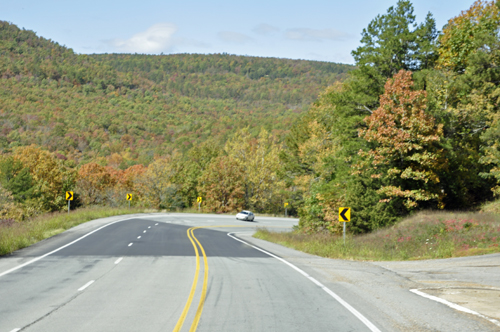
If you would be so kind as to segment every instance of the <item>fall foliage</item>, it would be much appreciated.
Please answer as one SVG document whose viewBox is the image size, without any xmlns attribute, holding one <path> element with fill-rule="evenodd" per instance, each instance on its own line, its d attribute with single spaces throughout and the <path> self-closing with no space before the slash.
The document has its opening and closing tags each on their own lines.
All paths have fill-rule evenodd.
<svg viewBox="0 0 500 332">
<path fill-rule="evenodd" d="M 385 13 L 375 17 L 362 32 L 360 46 L 352 51 L 356 67 L 332 63 L 216 54 L 180 54 L 164 56 L 121 54 L 77 55 L 73 51 L 6 22 L 0 22 L 0 216 L 5 222 L 21 221 L 37 213 L 62 210 L 65 206 L 64 191 L 75 191 L 75 207 L 86 205 L 126 205 L 126 193 L 134 194 L 133 205 L 171 211 L 197 207 L 196 197 L 203 197 L 202 209 L 206 212 L 229 213 L 248 208 L 258 213 L 283 214 L 283 203 L 288 203 L 288 213 L 300 216 L 299 230 L 305 232 L 339 232 L 338 207 L 347 206 L 352 208 L 352 219 L 348 226 L 351 232 L 369 232 L 394 223 L 412 211 L 423 209 L 473 210 L 500 193 L 500 14 L 498 2 L 478 1 L 447 23 L 439 34 L 431 12 L 419 24 L 410 0 L 400 0 Z"/>
<path fill-rule="evenodd" d="M 378 191 L 389 199 L 400 197 L 405 199 L 404 205 L 408 208 L 413 208 L 417 206 L 419 201 L 438 200 L 438 207 L 443 207 L 441 189 L 438 185 L 440 181 L 437 171 L 446 167 L 446 161 L 443 157 L 443 152 L 439 146 L 439 142 L 443 135 L 443 125 L 438 125 L 433 117 L 426 113 L 427 105 L 426 92 L 421 90 L 412 90 L 414 84 L 410 72 L 402 70 L 386 82 L 384 94 L 380 98 L 380 107 L 364 120 L 369 128 L 360 131 L 360 136 L 368 142 L 376 143 L 374 148 L 366 152 L 360 151 L 363 166 L 375 169 L 377 173 L 370 175 L 375 178 L 381 178 L 384 184 Z"/>
</svg>

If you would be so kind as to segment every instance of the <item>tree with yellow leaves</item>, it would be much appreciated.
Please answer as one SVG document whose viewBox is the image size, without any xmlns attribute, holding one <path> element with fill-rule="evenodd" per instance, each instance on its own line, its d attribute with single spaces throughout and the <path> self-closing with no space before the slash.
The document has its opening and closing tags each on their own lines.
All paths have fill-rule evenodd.
<svg viewBox="0 0 500 332">
<path fill-rule="evenodd" d="M 204 209 L 215 212 L 231 212 L 243 209 L 245 201 L 244 198 L 244 170 L 239 162 L 230 156 L 219 156 L 214 159 L 206 170 L 202 175 L 199 182 L 198 191 L 204 198 Z"/>
<path fill-rule="evenodd" d="M 179 186 L 175 182 L 176 176 L 179 172 L 180 163 L 179 162 L 179 155 L 175 153 L 171 155 L 163 157 L 157 157 L 147 168 L 141 175 L 140 173 L 134 181 L 134 185 L 140 192 L 140 198 L 144 204 L 155 208 L 168 209 L 182 208 L 182 201 L 178 193 Z"/>
<path fill-rule="evenodd" d="M 57 159 L 49 152 L 34 145 L 21 147 L 16 148 L 13 154 L 13 158 L 20 161 L 23 165 L 29 169 L 33 180 L 36 194 L 40 207 L 44 211 L 55 211 L 63 209 L 66 204 L 65 195 L 65 191 L 72 190 L 75 182 L 76 172 L 72 169 L 66 167 L 61 160 Z"/>
<path fill-rule="evenodd" d="M 442 34 L 439 39 L 440 46 L 438 50 L 439 54 L 438 65 L 442 68 L 449 69 L 455 72 L 463 72 L 467 66 L 467 61 L 469 56 L 482 46 L 477 43 L 481 38 L 487 35 L 496 35 L 500 27 L 500 12 L 499 5 L 493 1 L 486 1 L 478 0 L 467 10 L 462 12 L 460 15 L 449 20 L 447 25 L 443 29 Z"/>
<path fill-rule="evenodd" d="M 282 192 L 285 188 L 285 184 L 278 176 L 278 171 L 280 167 L 279 156 L 279 152 L 282 146 L 278 142 L 277 138 L 264 129 L 261 130 L 257 138 L 252 137 L 248 129 L 242 129 L 231 138 L 226 144 L 224 149 L 228 156 L 237 162 L 243 171 L 243 177 L 245 192 L 245 206 L 250 209 L 254 209 L 258 211 L 279 211 L 283 201 Z"/>
</svg>

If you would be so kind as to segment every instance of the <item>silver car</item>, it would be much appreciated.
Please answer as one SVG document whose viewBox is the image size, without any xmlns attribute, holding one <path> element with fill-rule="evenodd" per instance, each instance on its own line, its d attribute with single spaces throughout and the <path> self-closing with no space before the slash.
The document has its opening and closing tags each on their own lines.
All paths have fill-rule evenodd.
<svg viewBox="0 0 500 332">
<path fill-rule="evenodd" d="M 255 215 L 250 211 L 242 210 L 244 211 L 242 211 L 236 215 L 236 219 L 238 220 L 242 220 L 253 221 L 255 217 Z"/>
</svg>

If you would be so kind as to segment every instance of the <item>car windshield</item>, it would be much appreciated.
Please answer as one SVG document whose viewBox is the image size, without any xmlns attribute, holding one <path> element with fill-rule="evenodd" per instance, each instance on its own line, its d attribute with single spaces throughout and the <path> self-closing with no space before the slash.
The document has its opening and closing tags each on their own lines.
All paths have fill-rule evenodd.
<svg viewBox="0 0 500 332">
<path fill-rule="evenodd" d="M 249 213 L 247 211 L 243 211 L 239 213 L 244 214 L 245 214 L 245 215 Z"/>
</svg>

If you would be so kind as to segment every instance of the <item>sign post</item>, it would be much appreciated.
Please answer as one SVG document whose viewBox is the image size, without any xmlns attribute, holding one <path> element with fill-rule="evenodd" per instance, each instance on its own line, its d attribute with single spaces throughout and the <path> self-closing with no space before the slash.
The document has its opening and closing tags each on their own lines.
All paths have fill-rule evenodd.
<svg viewBox="0 0 500 332">
<path fill-rule="evenodd" d="M 68 202 L 68 215 L 70 212 L 70 202 L 73 200 L 74 196 L 72 191 L 66 191 L 66 199 Z"/>
<path fill-rule="evenodd" d="M 351 209 L 348 207 L 340 207 L 339 210 L 339 222 L 343 222 L 343 234 L 344 246 L 345 244 L 345 240 L 346 226 L 346 222 L 350 222 L 351 216 Z"/>
<path fill-rule="evenodd" d="M 202 198 L 200 195 L 198 198 L 197 196 L 198 207 L 198 211 L 200 211 L 201 207 Z"/>
<path fill-rule="evenodd" d="M 133 195 L 129 193 L 128 195 L 127 193 L 126 199 L 128 200 L 129 206 L 129 208 L 130 210 L 131 202 Z"/>
<path fill-rule="evenodd" d="M 287 209 L 288 203 L 286 202 L 284 203 L 285 211 L 285 217 L 287 217 Z"/>
</svg>

